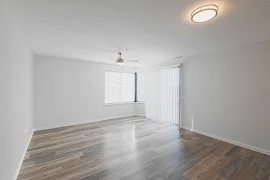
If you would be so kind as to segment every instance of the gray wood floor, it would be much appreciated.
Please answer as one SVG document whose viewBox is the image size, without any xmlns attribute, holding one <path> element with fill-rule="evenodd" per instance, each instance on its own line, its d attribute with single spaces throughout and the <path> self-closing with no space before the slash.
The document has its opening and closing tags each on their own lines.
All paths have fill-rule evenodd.
<svg viewBox="0 0 270 180">
<path fill-rule="evenodd" d="M 191 179 L 191 180 L 200 179 L 210 180 L 215 179 L 256 180 L 270 180 L 270 157 L 259 153 L 255 152 L 185 130 L 177 131 L 173 128 L 161 123 L 154 122 L 146 118 L 138 117 L 128 117 L 126 118 L 116 119 L 54 129 L 35 132 L 32 139 L 19 174 L 18 180 L 119 180 L 145 180 L 149 179 L 158 180 Z"/>
</svg>

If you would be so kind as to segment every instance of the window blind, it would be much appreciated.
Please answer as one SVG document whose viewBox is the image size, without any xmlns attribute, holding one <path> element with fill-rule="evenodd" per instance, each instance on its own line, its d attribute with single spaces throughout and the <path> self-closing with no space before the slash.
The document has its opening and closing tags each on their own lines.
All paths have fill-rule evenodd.
<svg viewBox="0 0 270 180">
<path fill-rule="evenodd" d="M 105 102 L 106 104 L 115 103 L 134 102 L 135 98 L 134 96 L 135 92 L 135 78 L 134 74 L 129 73 L 109 72 L 105 72 Z"/>
<path fill-rule="evenodd" d="M 154 120 L 166 123 L 173 126 L 179 127 L 180 119 L 180 87 L 181 71 L 180 67 L 176 65 L 171 67 L 158 69 L 145 73 L 146 78 L 145 89 L 145 98 L 146 116 Z"/>
<path fill-rule="evenodd" d="M 179 124 L 180 117 L 179 116 L 179 109 L 180 111 L 179 102 L 180 98 L 179 93 L 179 77 L 180 73 L 179 71 L 179 67 L 173 67 L 171 68 L 163 69 L 159 70 L 158 75 L 159 76 L 158 81 L 158 87 L 159 85 L 158 92 L 158 110 L 157 112 L 158 120 L 169 124 L 174 126 L 178 126 Z"/>
</svg>

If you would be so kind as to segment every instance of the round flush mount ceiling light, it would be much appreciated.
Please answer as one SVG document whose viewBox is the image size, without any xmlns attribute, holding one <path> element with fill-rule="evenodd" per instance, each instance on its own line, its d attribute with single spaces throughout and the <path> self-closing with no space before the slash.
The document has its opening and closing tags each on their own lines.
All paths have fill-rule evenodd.
<svg viewBox="0 0 270 180">
<path fill-rule="evenodd" d="M 204 5 L 206 6 L 202 6 L 194 10 L 191 15 L 191 20 L 196 23 L 202 23 L 210 20 L 217 16 L 218 12 L 218 7 L 215 5 Z"/>
</svg>

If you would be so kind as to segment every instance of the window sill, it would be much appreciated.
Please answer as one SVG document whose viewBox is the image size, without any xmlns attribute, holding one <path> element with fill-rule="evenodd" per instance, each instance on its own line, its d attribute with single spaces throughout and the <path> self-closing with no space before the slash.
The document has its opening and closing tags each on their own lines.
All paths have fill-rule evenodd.
<svg viewBox="0 0 270 180">
<path fill-rule="evenodd" d="M 145 101 L 137 101 L 139 102 L 135 102 L 133 103 L 140 104 L 145 104 Z"/>
<path fill-rule="evenodd" d="M 120 105 L 133 104 L 143 104 L 146 102 L 141 101 L 139 102 L 128 102 L 114 103 L 107 103 L 102 106 L 107 106 Z"/>
</svg>

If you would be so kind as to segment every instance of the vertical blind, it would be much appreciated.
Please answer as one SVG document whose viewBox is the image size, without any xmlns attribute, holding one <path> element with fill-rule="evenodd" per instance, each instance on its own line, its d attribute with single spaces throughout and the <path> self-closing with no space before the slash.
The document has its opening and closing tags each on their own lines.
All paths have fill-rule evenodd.
<svg viewBox="0 0 270 180">
<path fill-rule="evenodd" d="M 134 97 L 135 91 L 135 78 L 134 74 L 130 73 L 109 72 L 105 72 L 105 102 L 106 104 L 115 103 L 134 102 L 135 96 Z"/>
<path fill-rule="evenodd" d="M 178 126 L 179 124 L 179 109 L 180 111 L 179 102 L 179 91 L 180 93 L 179 86 L 179 76 L 180 72 L 179 71 L 179 67 L 171 67 L 173 68 L 163 69 L 159 70 L 159 78 L 158 87 L 159 85 L 158 92 L 158 108 L 159 110 L 157 111 L 158 115 L 158 121 L 164 122 L 174 126 Z"/>
<path fill-rule="evenodd" d="M 166 123 L 173 126 L 179 126 L 180 120 L 180 66 L 173 66 L 169 68 L 164 68 L 147 72 L 146 75 L 145 89 L 146 95 L 145 93 L 146 103 L 146 116 L 154 120 Z"/>
</svg>

